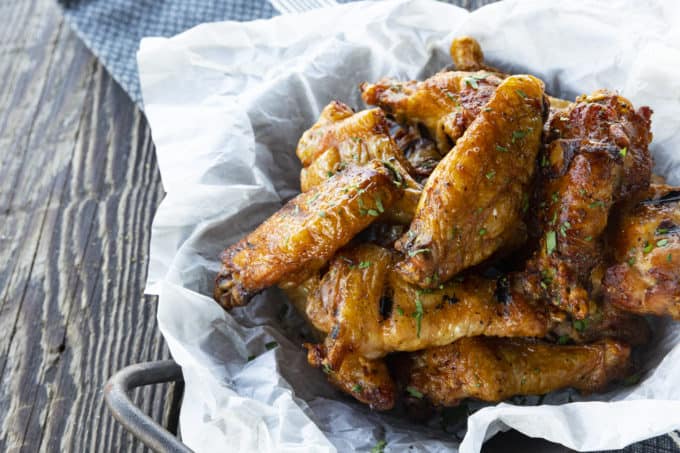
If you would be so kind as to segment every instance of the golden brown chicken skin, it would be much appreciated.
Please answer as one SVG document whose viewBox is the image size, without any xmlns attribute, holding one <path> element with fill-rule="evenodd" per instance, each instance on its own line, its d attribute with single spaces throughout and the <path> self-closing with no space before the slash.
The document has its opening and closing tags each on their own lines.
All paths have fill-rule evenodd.
<svg viewBox="0 0 680 453">
<path fill-rule="evenodd" d="M 374 84 L 365 83 L 361 85 L 362 97 L 367 104 L 376 105 L 392 115 L 401 124 L 421 125 L 428 131 L 430 136 L 435 142 L 441 156 L 446 155 L 487 102 L 501 82 L 501 78 L 487 71 L 473 72 L 458 72 L 450 71 L 439 73 L 422 82 L 412 81 L 402 82 L 387 78 L 381 80 Z"/>
<path fill-rule="evenodd" d="M 245 304 L 255 293 L 284 280 L 301 282 L 310 274 L 323 266 L 339 248 L 345 245 L 359 232 L 369 225 L 401 196 L 400 189 L 395 183 L 394 173 L 381 162 L 372 162 L 364 166 L 349 168 L 308 192 L 298 195 L 243 239 L 225 250 L 221 255 L 222 267 L 217 276 L 214 297 L 226 309 Z"/>
<path fill-rule="evenodd" d="M 516 233 L 524 211 L 528 207 L 529 188 L 534 172 L 546 107 L 543 94 L 543 82 L 531 76 L 512 76 L 505 80 L 497 89 L 488 103 L 450 153 L 445 156 L 428 179 L 409 230 L 395 245 L 405 256 L 397 268 L 406 280 L 422 287 L 436 287 L 462 270 L 483 261 L 511 240 Z"/>
<path fill-rule="evenodd" d="M 330 382 L 339 389 L 376 410 L 389 410 L 394 406 L 396 395 L 396 388 L 386 364 L 381 359 L 373 360 L 366 359 L 355 353 L 346 354 L 337 370 L 333 370 L 327 367 L 323 367 L 324 347 L 320 346 L 310 347 L 309 360 L 310 364 L 316 367 L 322 367 Z M 314 296 L 320 284 L 320 274 L 316 273 L 299 285 L 295 286 L 289 282 L 281 285 L 286 295 L 303 317 L 316 328 L 316 338 L 321 341 L 330 331 L 332 325 L 324 323 L 324 317 L 329 314 L 318 312 L 324 307 L 314 306 L 316 300 Z M 318 321 L 313 324 L 312 319 Z"/>
<path fill-rule="evenodd" d="M 603 283 L 605 296 L 608 301 L 623 310 L 643 314 L 668 315 L 680 321 L 680 188 L 663 185 L 653 185 L 650 191 L 649 198 L 635 205 L 630 211 L 626 211 L 618 217 L 611 229 L 611 244 L 613 265 L 607 269 Z"/>
<path fill-rule="evenodd" d="M 330 369 L 336 369 L 347 352 L 354 352 L 372 360 L 396 351 L 412 351 L 428 347 L 447 344 L 465 336 L 483 335 L 508 337 L 521 336 L 543 337 L 548 333 L 549 321 L 544 312 L 519 295 L 509 295 L 505 280 L 470 276 L 451 282 L 433 290 L 422 290 L 406 282 L 393 269 L 393 252 L 372 244 L 362 244 L 355 247 L 341 250 L 331 263 L 329 270 L 322 279 L 318 294 L 326 310 L 319 310 L 324 326 L 328 326 L 328 313 L 332 313 L 333 323 L 323 347 L 324 362 Z"/>
<path fill-rule="evenodd" d="M 540 277 L 535 280 L 533 291 L 578 319 L 584 319 L 589 313 L 592 270 L 600 263 L 603 252 L 603 237 L 612 207 L 648 186 L 651 175 L 651 158 L 647 146 L 651 138 L 649 112 L 644 106 L 636 112 L 628 100 L 613 93 L 598 91 L 592 95 L 579 98 L 570 108 L 551 117 L 545 152 L 541 159 L 542 175 L 537 218 L 539 222 L 538 229 L 542 234 L 537 252 L 526 268 Z"/>
<path fill-rule="evenodd" d="M 404 223 L 409 223 L 413 216 L 422 188 L 410 175 L 413 170 L 396 143 L 390 135 L 389 126 L 383 111 L 376 109 L 365 110 L 356 113 L 348 106 L 338 101 L 333 101 L 324 108 L 317 123 L 302 135 L 297 148 L 297 154 L 303 165 L 300 178 L 302 193 L 312 189 L 349 165 L 364 165 L 373 160 L 388 162 L 399 173 L 405 194 L 389 208 L 386 216 L 393 220 Z"/>
<path fill-rule="evenodd" d="M 462 399 L 469 398 L 492 402 L 496 402 L 518 395 L 538 395 L 565 388 L 572 387 L 585 392 L 601 391 L 613 380 L 624 377 L 629 370 L 630 347 L 613 340 L 606 340 L 589 345 L 559 346 L 522 338 L 505 339 L 480 337 L 462 339 L 452 344 L 411 354 L 410 378 L 407 389 L 412 394 L 421 394 L 436 405 L 445 406 L 457 406 Z"/>
</svg>

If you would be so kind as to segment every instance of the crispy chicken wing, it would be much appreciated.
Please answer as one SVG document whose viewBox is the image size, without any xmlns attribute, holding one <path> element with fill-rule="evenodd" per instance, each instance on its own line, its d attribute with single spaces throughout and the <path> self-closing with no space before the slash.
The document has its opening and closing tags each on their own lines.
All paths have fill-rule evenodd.
<svg viewBox="0 0 680 453">
<path fill-rule="evenodd" d="M 508 242 L 517 231 L 524 210 L 528 205 L 528 192 L 539 147 L 545 109 L 542 81 L 530 76 L 512 76 L 505 80 L 497 89 L 488 103 L 450 153 L 439 163 L 425 185 L 414 219 L 407 234 L 397 242 L 396 248 L 407 256 L 397 267 L 406 280 L 422 287 L 435 287 L 467 267 L 480 263 Z"/>
<path fill-rule="evenodd" d="M 321 268 L 338 249 L 346 244 L 359 232 L 375 220 L 385 209 L 390 207 L 401 195 L 393 174 L 383 163 L 375 161 L 365 166 L 349 168 L 308 192 L 298 195 L 246 237 L 222 252 L 222 269 L 217 275 L 214 297 L 225 309 L 244 304 L 257 292 L 285 280 L 303 281 L 310 273 Z"/>
<path fill-rule="evenodd" d="M 435 404 L 443 406 L 456 406 L 462 399 L 471 398 L 492 402 L 497 402 L 516 395 L 537 395 L 568 387 L 572 387 L 587 393 L 602 390 L 612 380 L 624 377 L 629 370 L 630 347 L 612 340 L 606 340 L 590 345 L 558 346 L 521 338 L 506 339 L 476 337 L 462 339 L 452 344 L 411 354 L 410 378 L 407 389 L 412 393 L 419 392 Z"/>
<path fill-rule="evenodd" d="M 326 306 L 322 316 L 332 312 L 334 322 L 325 341 L 325 364 L 335 370 L 346 353 L 352 351 L 368 358 L 378 358 L 395 351 L 413 351 L 427 347 L 446 344 L 465 336 L 483 335 L 512 337 L 517 336 L 543 337 L 548 333 L 549 322 L 543 310 L 535 307 L 519 294 L 508 294 L 508 283 L 503 278 L 493 279 L 471 276 L 446 284 L 434 290 L 422 290 L 406 282 L 392 269 L 394 253 L 373 244 L 362 244 L 352 248 L 342 250 L 331 263 L 329 270 L 324 276 L 319 289 L 320 305 Z M 328 317 L 323 321 L 328 327 Z"/>
<path fill-rule="evenodd" d="M 600 260 L 603 252 L 602 240 L 612 206 L 649 185 L 651 160 L 647 147 L 651 138 L 649 113 L 645 107 L 636 112 L 627 100 L 613 93 L 597 92 L 593 95 L 580 98 L 576 104 L 551 119 L 549 142 L 542 160 L 543 176 L 541 181 L 540 202 L 537 216 L 542 234 L 538 251 L 527 267 L 528 271 L 540 276 L 533 290 L 549 301 L 580 319 L 586 318 L 589 310 L 591 272 Z"/>
<path fill-rule="evenodd" d="M 653 185 L 651 189 L 649 198 L 637 204 L 629 211 L 625 211 L 616 220 L 611 230 L 612 239 L 611 244 L 614 265 L 607 269 L 603 283 L 606 299 L 621 309 L 642 314 L 669 315 L 680 321 L 680 188 L 663 185 Z"/>
<path fill-rule="evenodd" d="M 391 219 L 409 224 L 415 210 L 422 188 L 410 175 L 413 170 L 397 145 L 390 135 L 390 127 L 383 112 L 379 109 L 364 110 L 356 113 L 348 106 L 338 101 L 334 101 L 325 107 L 317 123 L 302 135 L 297 148 L 297 154 L 303 165 L 300 178 L 302 192 L 309 191 L 349 165 L 363 165 L 373 160 L 388 162 L 401 175 L 405 194 L 389 208 L 387 214 Z"/>
<path fill-rule="evenodd" d="M 388 410 L 393 407 L 396 397 L 396 389 L 388 369 L 382 359 L 372 360 L 366 359 L 355 353 L 348 353 L 343 359 L 336 372 L 328 368 L 324 368 L 330 382 L 341 390 L 376 410 Z M 323 318 L 329 314 L 319 312 L 323 307 L 314 306 L 316 300 L 314 296 L 319 286 L 320 280 L 318 273 L 316 273 L 299 285 L 285 284 L 281 285 L 285 293 L 299 312 L 311 323 L 313 319 L 317 321 L 314 325 L 317 330 L 317 339 L 322 340 L 331 329 L 331 325 L 323 322 Z M 309 361 L 313 366 L 321 367 L 324 356 L 322 346 L 310 348 Z"/>
<path fill-rule="evenodd" d="M 381 80 L 374 84 L 365 83 L 361 85 L 362 97 L 367 104 L 376 105 L 393 115 L 397 122 L 404 124 L 422 125 L 434 140 L 441 156 L 447 154 L 456 141 L 471 123 L 493 94 L 496 88 L 501 82 L 501 78 L 489 72 L 456 72 L 450 71 L 439 73 L 422 82 L 412 81 L 402 82 L 387 78 Z"/>
</svg>

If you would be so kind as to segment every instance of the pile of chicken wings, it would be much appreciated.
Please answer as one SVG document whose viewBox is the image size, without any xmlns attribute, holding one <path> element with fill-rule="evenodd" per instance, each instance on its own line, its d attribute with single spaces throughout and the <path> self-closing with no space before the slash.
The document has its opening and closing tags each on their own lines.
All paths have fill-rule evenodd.
<svg viewBox="0 0 680 453">
<path fill-rule="evenodd" d="M 418 398 L 437 406 L 453 406 L 468 398 L 494 402 L 518 395 L 539 395 L 570 386 L 588 394 L 633 374 L 631 348 L 646 344 L 652 335 L 645 315 L 670 316 L 680 321 L 680 188 L 670 187 L 652 173 L 650 108 L 635 108 L 630 101 L 611 91 L 600 90 L 571 102 L 546 95 L 543 82 L 532 75 L 509 75 L 485 64 L 479 44 L 469 36 L 455 39 L 450 49 L 454 65 L 423 81 L 400 81 L 387 78 L 360 86 L 364 102 L 375 107 L 357 112 L 337 100 L 325 107 L 317 123 L 303 134 L 296 149 L 302 168 L 300 193 L 250 234 L 221 253 L 222 269 L 217 276 L 214 297 L 225 310 L 244 305 L 260 291 L 277 284 L 314 328 L 318 342 L 305 344 L 310 365 L 321 368 L 336 387 L 377 410 L 389 410 L 401 399 Z"/>
</svg>

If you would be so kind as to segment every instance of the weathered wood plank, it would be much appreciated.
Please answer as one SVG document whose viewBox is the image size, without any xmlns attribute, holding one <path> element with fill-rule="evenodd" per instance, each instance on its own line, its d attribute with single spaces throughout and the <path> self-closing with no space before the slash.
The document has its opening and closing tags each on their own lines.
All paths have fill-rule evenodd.
<svg viewBox="0 0 680 453">
<path fill-rule="evenodd" d="M 0 15 L 10 19 L 0 33 L 0 72 L 3 82 L 0 93 L 0 332 L 0 451 L 115 451 L 144 450 L 105 410 L 101 390 L 109 375 L 128 364 L 169 357 L 155 324 L 155 302 L 142 296 L 151 219 L 162 194 L 150 133 L 142 115 L 69 30 L 51 0 L 0 3 Z M 173 398 L 167 386 L 138 391 L 145 410 L 162 423 L 175 425 L 169 420 Z"/>
</svg>

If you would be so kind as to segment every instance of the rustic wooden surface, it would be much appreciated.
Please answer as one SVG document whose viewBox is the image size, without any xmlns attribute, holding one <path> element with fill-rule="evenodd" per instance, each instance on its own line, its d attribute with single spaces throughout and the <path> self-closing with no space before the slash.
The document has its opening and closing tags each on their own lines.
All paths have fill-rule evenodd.
<svg viewBox="0 0 680 453">
<path fill-rule="evenodd" d="M 143 116 L 68 27 L 53 0 L 0 0 L 0 143 L 0 451 L 134 451 L 143 449 L 106 411 L 102 396 L 103 385 L 113 372 L 129 364 L 170 357 L 155 322 L 156 300 L 143 297 L 151 219 L 163 194 L 149 130 Z M 144 411 L 167 426 L 173 424 L 168 387 L 158 386 L 135 395 Z"/>
</svg>

